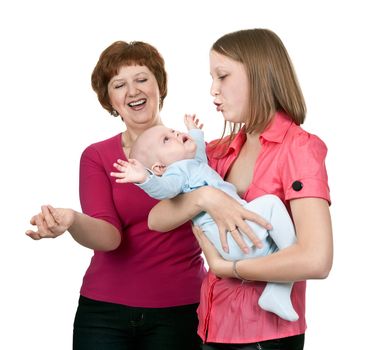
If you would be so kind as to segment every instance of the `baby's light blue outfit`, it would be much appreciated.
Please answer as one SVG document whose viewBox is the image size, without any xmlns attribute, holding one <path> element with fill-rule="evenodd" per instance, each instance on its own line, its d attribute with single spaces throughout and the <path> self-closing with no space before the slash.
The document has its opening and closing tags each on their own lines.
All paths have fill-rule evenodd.
<svg viewBox="0 0 385 350">
<path fill-rule="evenodd" d="M 199 129 L 191 129 L 188 134 L 196 141 L 197 149 L 195 158 L 178 161 L 168 166 L 162 177 L 151 174 L 145 182 L 137 185 L 153 198 L 161 200 L 175 197 L 181 193 L 186 193 L 204 186 L 210 186 L 220 189 L 238 201 L 247 209 L 257 213 L 271 223 L 273 229 L 269 231 L 250 221 L 247 222 L 264 246 L 258 250 L 244 234 L 243 238 L 250 249 L 249 253 L 245 254 L 239 247 L 231 235 L 227 235 L 229 254 L 222 249 L 217 226 L 209 214 L 202 212 L 193 218 L 194 225 L 199 226 L 214 245 L 223 258 L 231 261 L 265 256 L 272 253 L 278 249 L 283 249 L 293 244 L 296 240 L 294 228 L 289 215 L 282 201 L 276 195 L 265 195 L 257 198 L 250 202 L 243 201 L 237 193 L 235 186 L 223 180 L 218 173 L 209 166 L 206 155 L 203 131 Z M 287 320 L 294 321 L 299 318 L 292 306 L 290 298 L 292 283 L 270 283 L 266 285 L 258 304 L 264 309 L 275 313 Z"/>
</svg>

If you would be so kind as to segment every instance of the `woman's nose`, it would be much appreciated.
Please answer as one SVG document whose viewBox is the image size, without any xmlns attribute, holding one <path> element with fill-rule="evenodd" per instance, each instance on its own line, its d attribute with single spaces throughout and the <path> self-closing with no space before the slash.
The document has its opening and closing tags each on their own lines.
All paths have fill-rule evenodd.
<svg viewBox="0 0 385 350">
<path fill-rule="evenodd" d="M 138 95 L 138 90 L 135 85 L 129 85 L 128 88 L 128 93 L 130 97 L 136 97 L 134 96 Z"/>
<path fill-rule="evenodd" d="M 214 81 L 211 85 L 210 94 L 215 97 L 216 96 L 219 94 L 219 90 L 217 85 L 216 85 Z"/>
</svg>

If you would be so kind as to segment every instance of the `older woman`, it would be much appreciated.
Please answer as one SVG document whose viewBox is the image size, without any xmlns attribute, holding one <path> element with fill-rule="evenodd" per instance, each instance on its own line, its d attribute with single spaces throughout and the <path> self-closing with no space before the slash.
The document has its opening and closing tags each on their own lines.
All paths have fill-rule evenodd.
<svg viewBox="0 0 385 350">
<path fill-rule="evenodd" d="M 133 141 L 147 128 L 162 123 L 160 113 L 167 91 L 167 80 L 163 59 L 155 48 L 143 42 L 127 42 L 117 41 L 103 51 L 92 74 L 92 85 L 102 106 L 114 116 L 120 116 L 126 127 L 125 131 L 108 139 L 91 145 L 83 152 L 80 163 L 80 197 L 83 213 L 70 209 L 56 208 L 44 205 L 41 212 L 31 218 L 31 223 L 36 226 L 36 230 L 28 230 L 27 235 L 36 240 L 48 237 L 56 237 L 68 231 L 78 243 L 95 251 L 89 267 L 84 277 L 74 324 L 74 349 L 131 349 L 142 350 L 167 349 L 199 349 L 201 341 L 197 335 L 197 318 L 196 314 L 200 286 L 205 273 L 200 249 L 188 223 L 166 234 L 149 229 L 147 225 L 147 214 L 157 202 L 134 185 L 118 184 L 108 175 L 113 169 L 114 160 L 127 158 Z"/>
</svg>

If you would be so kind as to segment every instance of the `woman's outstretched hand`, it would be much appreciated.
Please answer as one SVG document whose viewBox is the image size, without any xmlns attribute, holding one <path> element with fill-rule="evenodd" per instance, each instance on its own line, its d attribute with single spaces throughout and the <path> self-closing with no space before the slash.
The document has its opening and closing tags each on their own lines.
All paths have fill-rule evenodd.
<svg viewBox="0 0 385 350">
<path fill-rule="evenodd" d="M 232 277 L 232 263 L 222 258 L 214 246 L 208 239 L 205 234 L 200 227 L 192 225 L 192 230 L 199 244 L 206 259 L 208 265 L 212 273 L 219 277 L 223 278 L 228 277 Z"/>
<path fill-rule="evenodd" d="M 27 230 L 25 234 L 35 240 L 39 240 L 43 238 L 55 238 L 60 235 L 64 233 L 70 227 L 74 221 L 75 217 L 75 211 L 71 209 L 55 208 L 50 205 L 45 205 L 41 207 L 41 212 L 38 214 L 33 216 L 30 221 L 31 225 L 36 226 L 36 230 Z"/>
<path fill-rule="evenodd" d="M 253 243 L 256 247 L 261 248 L 262 246 L 261 242 L 256 235 L 245 221 L 246 220 L 254 222 L 268 230 L 272 228 L 271 224 L 262 217 L 255 213 L 246 209 L 237 201 L 222 191 L 211 187 L 207 187 L 208 190 L 204 191 L 201 202 L 200 207 L 210 215 L 218 226 L 222 247 L 225 252 L 228 252 L 227 233 L 231 234 L 238 245 L 245 253 L 249 253 L 249 249 L 244 241 L 240 232 L 243 232 Z"/>
</svg>

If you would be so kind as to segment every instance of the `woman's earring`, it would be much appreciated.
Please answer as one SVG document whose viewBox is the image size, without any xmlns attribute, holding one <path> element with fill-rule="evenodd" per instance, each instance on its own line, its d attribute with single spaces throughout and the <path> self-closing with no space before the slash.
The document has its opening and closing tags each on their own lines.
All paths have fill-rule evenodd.
<svg viewBox="0 0 385 350">
<path fill-rule="evenodd" d="M 118 117 L 119 115 L 119 114 L 116 110 L 112 110 L 111 114 L 115 117 Z"/>
</svg>

